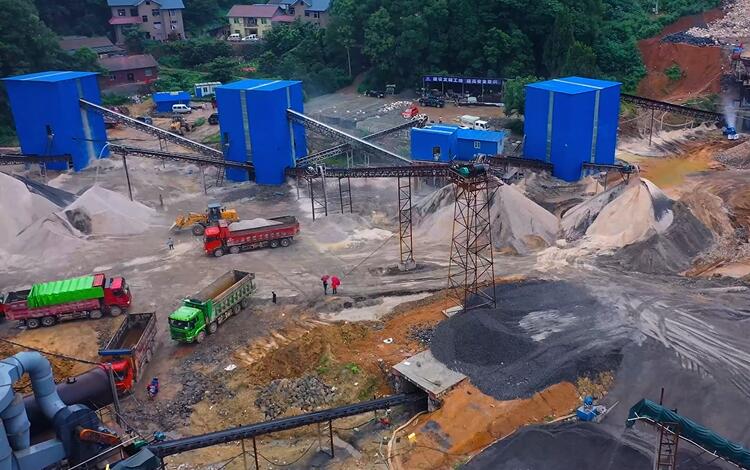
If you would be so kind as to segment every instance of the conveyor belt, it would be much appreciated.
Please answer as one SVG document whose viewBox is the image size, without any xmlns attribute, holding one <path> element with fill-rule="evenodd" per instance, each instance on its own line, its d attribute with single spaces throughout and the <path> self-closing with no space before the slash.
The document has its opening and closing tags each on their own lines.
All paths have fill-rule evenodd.
<svg viewBox="0 0 750 470">
<path fill-rule="evenodd" d="M 426 408 L 426 395 L 421 393 L 402 394 L 335 408 L 269 421 L 242 426 L 230 429 L 148 445 L 148 449 L 155 455 L 161 458 L 179 453 L 268 434 L 360 414 L 381 409 L 385 409 L 400 405 L 422 403 Z"/>
<path fill-rule="evenodd" d="M 661 110 L 709 121 L 723 122 L 724 118 L 723 114 L 703 110 L 674 104 L 643 97 L 621 93 L 620 97 L 622 101 L 634 104 L 637 106 L 649 109 Z"/>
<path fill-rule="evenodd" d="M 110 144 L 109 148 L 113 153 L 165 160 L 180 161 L 185 161 L 201 165 L 208 165 L 224 167 L 240 168 L 250 170 L 254 170 L 253 164 L 248 163 L 207 157 L 200 155 L 186 154 L 182 154 L 142 148 L 125 146 L 114 144 Z"/>
<path fill-rule="evenodd" d="M 85 100 L 81 99 L 80 104 L 85 107 L 112 119 L 115 121 L 156 137 L 161 138 L 194 151 L 208 157 L 218 159 L 223 159 L 225 155 L 220 151 L 215 149 L 173 133 L 122 114 L 118 113 L 107 108 Z"/>
<path fill-rule="evenodd" d="M 325 177 L 375 178 L 378 177 L 418 177 L 447 176 L 450 166 L 446 164 L 428 164 L 422 165 L 415 164 L 408 166 L 370 167 L 346 168 L 325 168 Z M 300 177 L 309 176 L 306 168 L 295 167 L 285 169 L 288 176 Z"/>
<path fill-rule="evenodd" d="M 72 162 L 72 157 L 69 155 L 63 155 L 47 156 L 37 155 L 15 154 L 10 154 L 0 153 L 0 165 L 11 165 L 33 163 Z"/>
</svg>

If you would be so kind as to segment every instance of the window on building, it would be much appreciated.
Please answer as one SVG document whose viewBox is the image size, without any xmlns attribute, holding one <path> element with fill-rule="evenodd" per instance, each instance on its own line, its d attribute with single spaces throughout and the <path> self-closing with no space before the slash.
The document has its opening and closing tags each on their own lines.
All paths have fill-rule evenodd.
<svg viewBox="0 0 750 470">
<path fill-rule="evenodd" d="M 152 1 L 148 0 L 144 3 L 146 3 L 146 5 L 150 5 L 152 3 L 150 2 Z"/>
<path fill-rule="evenodd" d="M 177 30 L 177 26 L 173 24 L 170 27 L 172 31 L 176 31 Z"/>
<path fill-rule="evenodd" d="M 147 15 L 143 15 L 142 17 L 142 21 L 145 23 L 149 22 L 148 21 L 148 17 Z"/>
<path fill-rule="evenodd" d="M 153 75 L 153 69 L 149 68 L 147 68 L 146 70 L 145 68 L 144 75 L 148 77 L 154 76 Z"/>
<path fill-rule="evenodd" d="M 158 9 L 152 9 L 152 16 L 160 16 L 160 10 Z"/>
<path fill-rule="evenodd" d="M 171 20 L 172 25 L 173 24 L 177 24 L 179 22 L 176 20 Z"/>
<path fill-rule="evenodd" d="M 117 74 L 113 72 L 109 74 L 109 80 L 111 81 L 115 81 L 117 79 L 116 75 Z"/>
<path fill-rule="evenodd" d="M 320 13 L 318 12 L 314 12 L 314 18 L 318 18 L 320 17 Z"/>
<path fill-rule="evenodd" d="M 441 150 L 439 146 L 436 146 L 432 148 L 433 160 L 438 161 L 440 160 L 441 152 Z"/>
<path fill-rule="evenodd" d="M 308 17 L 310 16 L 310 12 L 309 11 L 305 11 L 305 16 Z"/>
<path fill-rule="evenodd" d="M 294 15 L 295 13 L 295 8 L 291 6 L 288 9 L 290 15 Z"/>
<path fill-rule="evenodd" d="M 266 18 L 262 18 L 261 20 L 261 24 L 267 24 L 267 20 Z"/>
<path fill-rule="evenodd" d="M 169 13 L 170 17 L 176 16 L 175 15 L 175 11 L 173 10 L 169 10 Z"/>
<path fill-rule="evenodd" d="M 130 82 L 134 82 L 135 80 L 134 73 L 130 72 L 131 73 L 127 73 L 127 80 Z"/>
<path fill-rule="evenodd" d="M 162 23 L 159 21 L 157 21 L 153 23 L 155 29 L 161 29 Z"/>
<path fill-rule="evenodd" d="M 479 141 L 474 141 L 474 148 L 476 149 L 480 149 L 481 147 L 481 142 Z"/>
<path fill-rule="evenodd" d="M 135 17 L 139 16 L 138 9 L 136 8 L 131 8 L 130 11 L 130 15 L 131 17 Z"/>
<path fill-rule="evenodd" d="M 234 18 L 234 22 L 235 24 L 239 24 L 240 22 L 240 18 L 236 18 L 238 17 Z"/>
<path fill-rule="evenodd" d="M 117 11 L 117 15 L 121 17 L 124 17 L 125 15 L 125 9 L 118 9 Z"/>
</svg>

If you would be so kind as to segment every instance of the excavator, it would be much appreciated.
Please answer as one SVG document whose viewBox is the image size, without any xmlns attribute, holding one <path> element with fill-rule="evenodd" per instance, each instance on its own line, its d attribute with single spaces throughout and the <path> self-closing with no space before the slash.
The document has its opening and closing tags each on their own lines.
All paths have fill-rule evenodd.
<svg viewBox="0 0 750 470">
<path fill-rule="evenodd" d="M 240 219 L 235 209 L 226 209 L 216 202 L 208 205 L 207 210 L 203 213 L 190 212 L 185 215 L 181 214 L 177 216 L 171 230 L 176 231 L 190 227 L 194 236 L 203 236 L 206 227 L 218 224 L 218 221 L 223 219 L 230 223 L 239 221 Z"/>
</svg>

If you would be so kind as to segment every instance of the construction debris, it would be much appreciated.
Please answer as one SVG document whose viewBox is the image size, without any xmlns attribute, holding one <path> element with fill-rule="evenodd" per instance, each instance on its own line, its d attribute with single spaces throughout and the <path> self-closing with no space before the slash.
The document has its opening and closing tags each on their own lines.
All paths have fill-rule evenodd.
<svg viewBox="0 0 750 470">
<path fill-rule="evenodd" d="M 726 2 L 724 7 L 725 15 L 722 17 L 708 24 L 705 28 L 697 27 L 689 29 L 686 33 L 691 36 L 701 38 L 711 38 L 724 43 L 736 41 L 741 38 L 745 38 L 750 37 L 750 18 L 748 18 L 748 11 L 750 11 L 750 0 L 732 0 Z"/>
<path fill-rule="evenodd" d="M 274 419 L 283 414 L 290 408 L 296 408 L 305 411 L 310 411 L 320 406 L 331 402 L 335 396 L 335 388 L 327 385 L 318 377 L 311 375 L 306 375 L 296 379 L 277 379 L 260 389 L 254 404 L 263 411 L 267 419 Z"/>
</svg>

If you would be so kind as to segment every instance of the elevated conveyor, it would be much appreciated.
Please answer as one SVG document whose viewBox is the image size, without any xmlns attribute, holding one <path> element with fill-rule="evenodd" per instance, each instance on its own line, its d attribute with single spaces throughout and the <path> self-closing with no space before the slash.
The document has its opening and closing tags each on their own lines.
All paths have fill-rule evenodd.
<svg viewBox="0 0 750 470">
<path fill-rule="evenodd" d="M 175 153 L 137 147 L 133 147 L 116 144 L 110 144 L 109 149 L 114 153 L 141 157 L 194 163 L 198 165 L 204 165 L 224 167 L 239 168 L 249 170 L 255 169 L 252 164 L 245 162 L 238 162 L 227 160 L 207 157 L 200 155 Z"/>
</svg>

